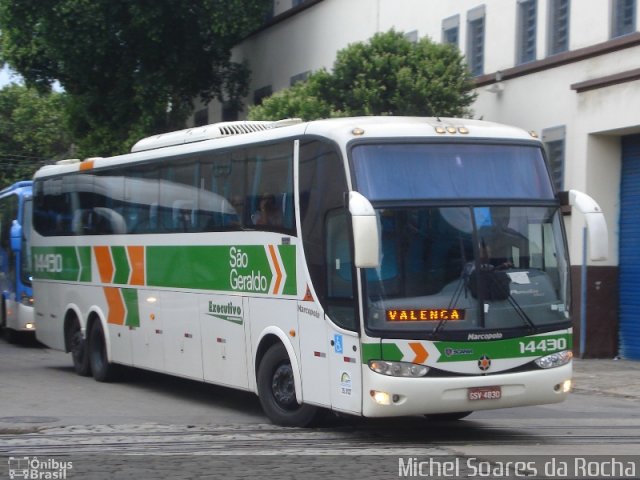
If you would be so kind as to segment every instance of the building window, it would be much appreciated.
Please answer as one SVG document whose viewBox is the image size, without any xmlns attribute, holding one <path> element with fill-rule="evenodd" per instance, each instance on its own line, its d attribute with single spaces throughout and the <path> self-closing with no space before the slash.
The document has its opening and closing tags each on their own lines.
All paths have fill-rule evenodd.
<svg viewBox="0 0 640 480">
<path fill-rule="evenodd" d="M 468 21 L 467 62 L 473 76 L 477 76 L 484 73 L 484 56 L 485 34 L 485 6 L 480 6 L 468 12 L 467 17 Z"/>
<path fill-rule="evenodd" d="M 228 102 L 224 102 L 222 106 L 222 121 L 224 122 L 237 121 L 239 117 L 239 111 L 237 105 L 234 103 Z"/>
<path fill-rule="evenodd" d="M 269 85 L 268 86 L 262 87 L 256 90 L 255 89 L 253 101 L 254 99 L 254 105 L 261 105 L 264 99 L 272 95 L 273 91 L 272 92 L 272 87 L 273 86 Z"/>
<path fill-rule="evenodd" d="M 306 81 L 309 76 L 311 72 L 310 71 L 306 71 L 301 73 L 300 73 L 291 77 L 290 78 L 290 86 L 292 86 L 300 82 Z"/>
<path fill-rule="evenodd" d="M 548 55 L 552 55 L 569 50 L 569 24 L 570 4 L 570 0 L 550 0 L 549 6 L 548 37 Z"/>
<path fill-rule="evenodd" d="M 447 44 L 455 45 L 457 48 L 459 45 L 459 14 L 451 17 L 444 19 L 442 23 L 442 43 Z"/>
<path fill-rule="evenodd" d="M 195 112 L 194 117 L 194 126 L 196 127 L 206 125 L 209 123 L 208 109 L 204 108 Z"/>
<path fill-rule="evenodd" d="M 620 36 L 634 32 L 636 29 L 636 0 L 612 0 L 612 38 Z"/>
<path fill-rule="evenodd" d="M 565 142 L 566 127 L 560 126 L 542 130 L 542 140 L 545 146 L 550 174 L 555 187 L 557 191 L 562 191 L 564 187 Z"/>
<path fill-rule="evenodd" d="M 518 0 L 518 7 L 517 32 L 518 37 L 517 42 L 517 63 L 520 64 L 532 61 L 536 59 L 536 36 L 537 14 L 537 0 Z"/>
</svg>

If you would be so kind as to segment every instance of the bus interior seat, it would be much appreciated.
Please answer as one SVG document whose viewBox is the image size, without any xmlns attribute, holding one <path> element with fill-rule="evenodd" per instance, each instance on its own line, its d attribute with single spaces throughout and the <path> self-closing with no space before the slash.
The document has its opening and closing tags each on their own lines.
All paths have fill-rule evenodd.
<svg viewBox="0 0 640 480">
<path fill-rule="evenodd" d="M 191 200 L 175 200 L 172 205 L 172 226 L 174 230 L 181 231 L 192 231 L 195 225 L 195 217 L 194 202 Z"/>
<path fill-rule="evenodd" d="M 82 235 L 89 234 L 93 230 L 92 211 L 89 209 L 78 209 L 74 211 L 71 224 L 71 229 L 75 235 Z"/>
</svg>

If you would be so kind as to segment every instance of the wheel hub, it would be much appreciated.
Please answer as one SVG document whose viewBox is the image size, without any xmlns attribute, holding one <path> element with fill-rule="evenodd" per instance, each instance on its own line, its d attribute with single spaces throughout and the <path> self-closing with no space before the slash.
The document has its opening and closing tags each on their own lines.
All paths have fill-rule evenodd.
<svg viewBox="0 0 640 480">
<path fill-rule="evenodd" d="M 293 373 L 291 366 L 287 364 L 279 366 L 275 371 L 272 378 L 272 392 L 277 403 L 282 407 L 287 409 L 291 409 L 297 407 L 297 402 L 295 396 L 295 391 Z"/>
</svg>

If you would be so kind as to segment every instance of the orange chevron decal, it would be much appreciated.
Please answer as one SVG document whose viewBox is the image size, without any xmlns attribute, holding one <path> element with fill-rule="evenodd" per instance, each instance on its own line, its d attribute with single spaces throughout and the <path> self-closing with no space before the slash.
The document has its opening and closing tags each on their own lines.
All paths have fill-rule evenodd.
<svg viewBox="0 0 640 480">
<path fill-rule="evenodd" d="M 416 355 L 412 362 L 417 364 L 421 364 L 425 362 L 428 357 L 428 353 L 422 344 L 418 342 L 409 343 L 409 345 Z"/>
<path fill-rule="evenodd" d="M 276 280 L 273 292 L 272 293 L 278 294 L 280 290 L 280 286 L 283 277 L 282 273 L 275 250 L 274 245 L 268 245 L 268 247 L 274 267 L 276 271 Z"/>
<path fill-rule="evenodd" d="M 109 247 L 105 246 L 94 246 L 94 252 L 100 276 L 101 283 L 111 283 L 113 278 L 114 271 L 115 269 L 113 264 Z"/>
<path fill-rule="evenodd" d="M 128 246 L 127 249 L 131 271 L 129 282 L 129 285 L 134 285 L 143 286 L 145 283 L 145 279 L 144 246 Z"/>
<path fill-rule="evenodd" d="M 103 288 L 108 305 L 109 310 L 108 315 L 107 322 L 111 324 L 123 325 L 124 323 L 126 311 L 119 288 L 111 287 L 105 287 Z"/>
</svg>

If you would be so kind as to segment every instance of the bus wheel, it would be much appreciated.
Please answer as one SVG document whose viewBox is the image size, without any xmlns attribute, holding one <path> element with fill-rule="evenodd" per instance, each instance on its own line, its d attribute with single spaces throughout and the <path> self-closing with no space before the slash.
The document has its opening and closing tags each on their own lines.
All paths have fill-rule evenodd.
<svg viewBox="0 0 640 480">
<path fill-rule="evenodd" d="M 73 321 L 72 324 L 67 333 L 68 342 L 67 343 L 70 351 L 75 372 L 79 375 L 83 376 L 87 376 L 91 375 L 91 371 L 89 363 L 89 359 L 87 349 L 87 341 L 83 336 L 79 325 L 77 321 Z"/>
<path fill-rule="evenodd" d="M 272 422 L 278 425 L 302 427 L 308 426 L 316 419 L 319 412 L 317 407 L 297 403 L 295 391 L 293 371 L 289 357 L 284 345 L 277 343 L 266 352 L 258 368 L 257 383 L 259 399 L 263 409 Z"/>
<path fill-rule="evenodd" d="M 430 421 L 454 421 L 459 420 L 468 416 L 474 412 L 470 411 L 466 411 L 462 412 L 456 412 L 437 414 L 428 414 L 424 416 Z"/>
<path fill-rule="evenodd" d="M 100 320 L 96 320 L 91 328 L 89 335 L 89 340 L 88 344 L 89 350 L 88 354 L 91 371 L 95 380 L 102 382 L 109 382 L 115 379 L 116 373 L 116 366 L 108 361 L 104 332 Z"/>
</svg>

